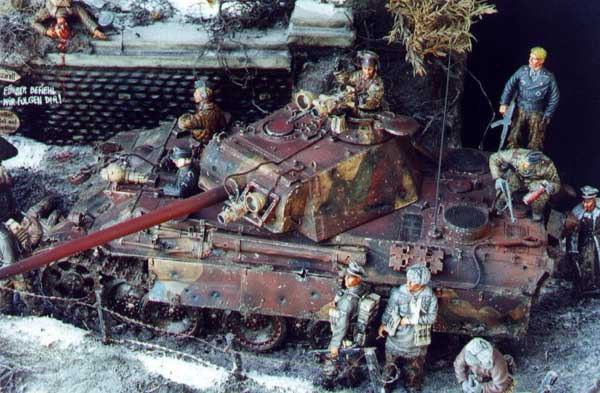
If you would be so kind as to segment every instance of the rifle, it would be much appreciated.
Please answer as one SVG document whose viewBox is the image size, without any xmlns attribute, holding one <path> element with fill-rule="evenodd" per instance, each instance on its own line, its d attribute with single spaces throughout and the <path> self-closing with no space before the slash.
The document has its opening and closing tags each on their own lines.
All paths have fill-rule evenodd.
<svg viewBox="0 0 600 393">
<path fill-rule="evenodd" d="M 516 217 L 515 219 L 512 203 L 512 197 L 509 184 L 508 183 L 505 179 L 499 178 L 498 180 L 500 183 L 500 190 L 503 195 L 504 193 L 504 195 L 506 202 L 506 207 L 504 207 L 509 209 L 510 219 L 511 219 L 511 223 L 515 223 L 516 221 Z M 498 198 L 500 194 L 496 197 Z"/>
<path fill-rule="evenodd" d="M 383 393 L 384 389 L 382 383 L 381 370 L 377 359 L 375 347 L 354 347 L 350 348 L 340 348 L 339 353 L 341 355 L 356 355 L 364 352 L 371 387 L 374 393 Z M 320 354 L 328 354 L 330 349 L 321 349 L 319 350 L 312 350 L 311 353 Z M 340 355 L 335 359 L 330 359 L 341 363 Z"/>
<path fill-rule="evenodd" d="M 491 128 L 495 128 L 502 125 L 502 130 L 500 138 L 499 146 L 498 147 L 498 151 L 502 150 L 504 144 L 508 135 L 509 128 L 512 122 L 513 115 L 516 105 L 515 98 L 510 103 L 508 108 L 504 114 L 502 119 L 498 120 L 494 122 L 490 125 Z"/>
</svg>

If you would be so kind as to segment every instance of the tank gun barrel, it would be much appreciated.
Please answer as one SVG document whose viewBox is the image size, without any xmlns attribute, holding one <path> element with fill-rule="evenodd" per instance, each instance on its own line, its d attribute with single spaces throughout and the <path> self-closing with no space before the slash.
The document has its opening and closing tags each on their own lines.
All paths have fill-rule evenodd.
<svg viewBox="0 0 600 393">
<path fill-rule="evenodd" d="M 225 188 L 221 186 L 183 200 L 177 201 L 154 211 L 109 227 L 75 240 L 70 241 L 24 259 L 11 265 L 0 268 L 0 279 L 5 279 L 43 266 L 78 253 L 107 243 L 111 241 L 170 220 L 199 210 L 208 206 L 221 202 L 227 198 Z"/>
</svg>

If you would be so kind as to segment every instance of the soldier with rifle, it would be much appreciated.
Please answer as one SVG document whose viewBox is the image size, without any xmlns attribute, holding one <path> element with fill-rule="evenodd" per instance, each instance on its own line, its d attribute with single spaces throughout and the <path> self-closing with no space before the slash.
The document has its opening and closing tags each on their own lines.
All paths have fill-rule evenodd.
<svg viewBox="0 0 600 393">
<path fill-rule="evenodd" d="M 494 208 L 499 212 L 504 205 L 512 209 L 512 193 L 522 190 L 528 192 L 523 198 L 523 204 L 531 206 L 533 221 L 542 221 L 545 206 L 551 196 L 560 190 L 560 180 L 554 163 L 542 152 L 525 149 L 510 149 L 491 154 L 489 161 L 490 172 L 495 182 L 497 196 Z M 514 222 L 514 217 L 511 210 L 511 215 Z"/>
<path fill-rule="evenodd" d="M 367 326 L 372 318 L 377 312 L 380 297 L 376 294 L 370 293 L 363 281 L 365 273 L 363 267 L 351 261 L 344 275 L 344 288 L 338 291 L 334 300 L 336 309 L 330 309 L 330 319 L 332 335 L 328 350 L 329 355 L 324 364 L 320 383 L 327 389 L 333 388 L 342 376 L 347 376 L 351 383 L 358 381 L 359 364 L 361 357 L 357 356 L 364 352 L 367 357 L 370 353 L 372 357 L 376 362 L 375 350 L 365 351 L 363 347 L 365 343 Z M 345 361 L 343 365 L 339 360 L 343 356 Z M 340 374 L 340 367 L 345 369 Z"/>
<path fill-rule="evenodd" d="M 522 130 L 526 124 L 529 131 L 527 149 L 542 150 L 545 136 L 545 131 L 558 106 L 560 95 L 554 75 L 543 66 L 547 56 L 546 50 L 541 47 L 533 47 L 530 52 L 529 63 L 519 68 L 506 83 L 500 101 L 499 113 L 503 115 L 512 114 L 508 109 L 512 100 L 516 106 L 516 119 L 508 137 L 508 149 L 513 149 L 525 146 L 521 142 Z M 505 116 L 505 120 L 510 123 L 511 119 Z"/>
</svg>

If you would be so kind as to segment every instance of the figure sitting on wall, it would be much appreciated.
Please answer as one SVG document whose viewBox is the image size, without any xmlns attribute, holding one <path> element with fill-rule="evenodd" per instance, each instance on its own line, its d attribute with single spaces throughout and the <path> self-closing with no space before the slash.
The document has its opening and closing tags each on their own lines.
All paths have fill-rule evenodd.
<svg viewBox="0 0 600 393">
<path fill-rule="evenodd" d="M 523 198 L 524 203 L 531 206 L 533 221 L 542 221 L 545 206 L 551 196 L 560 190 L 560 180 L 555 166 L 551 159 L 539 151 L 534 151 L 526 149 L 510 149 L 491 154 L 489 161 L 489 166 L 492 177 L 496 182 L 496 188 L 498 196 L 495 208 L 498 212 L 507 203 L 506 196 L 502 190 L 502 182 L 507 182 L 511 193 L 521 190 L 529 192 Z"/>
<path fill-rule="evenodd" d="M 508 363 L 504 356 L 487 341 L 481 338 L 473 338 L 462 350 L 456 358 L 454 364 L 455 374 L 458 382 L 461 386 L 464 393 L 511 393 L 515 385 L 514 379 L 511 375 Z"/>
<path fill-rule="evenodd" d="M 43 35 L 53 38 L 66 40 L 72 36 L 72 31 L 67 20 L 77 18 L 85 27 L 95 39 L 107 39 L 106 35 L 100 30 L 97 23 L 85 8 L 81 2 L 69 0 L 46 0 L 45 6 L 38 11 L 33 17 L 32 24 L 33 28 Z M 47 27 L 48 22 L 51 26 Z"/>
<path fill-rule="evenodd" d="M 192 153 L 190 149 L 175 146 L 173 149 L 169 157 L 178 169 L 177 172 L 175 182 L 168 184 L 163 187 L 163 194 L 166 196 L 170 196 L 186 198 L 196 193 L 199 173 L 197 168 L 192 163 Z"/>
<path fill-rule="evenodd" d="M 204 144 L 208 143 L 214 134 L 226 126 L 226 118 L 224 113 L 213 101 L 213 89 L 209 87 L 206 80 L 202 80 L 197 83 L 193 96 L 194 101 L 197 105 L 197 109 L 195 113 L 189 114 L 185 114 L 179 117 L 178 122 L 178 127 L 183 130 L 190 130 L 194 139 Z"/>
<path fill-rule="evenodd" d="M 350 72 L 335 72 L 334 76 L 337 82 L 345 86 L 351 86 L 354 90 L 354 105 L 353 110 L 355 115 L 362 116 L 367 116 L 372 113 L 381 109 L 384 92 L 384 85 L 378 73 L 378 55 L 371 51 L 360 51 L 357 55 L 361 65 L 361 70 Z"/>
</svg>

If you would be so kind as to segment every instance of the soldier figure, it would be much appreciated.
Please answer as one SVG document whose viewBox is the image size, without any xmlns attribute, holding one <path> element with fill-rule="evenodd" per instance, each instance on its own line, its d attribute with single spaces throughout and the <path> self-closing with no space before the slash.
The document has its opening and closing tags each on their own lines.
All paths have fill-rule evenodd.
<svg viewBox="0 0 600 393">
<path fill-rule="evenodd" d="M 364 115 L 381 109 L 382 101 L 384 94 L 384 86 L 382 81 L 377 72 L 378 64 L 378 55 L 371 51 L 360 51 L 357 56 L 360 60 L 361 64 L 361 70 L 350 72 L 342 72 L 334 73 L 335 80 L 344 85 L 353 87 L 355 96 L 355 110 L 357 115 Z"/>
<path fill-rule="evenodd" d="M 382 323 L 378 331 L 380 337 L 387 332 L 385 350 L 384 382 L 387 388 L 400 377 L 399 373 L 398 364 L 401 363 L 405 387 L 410 392 L 421 392 L 423 369 L 428 347 L 431 341 L 431 329 L 437 317 L 438 305 L 437 299 L 431 288 L 427 285 L 430 280 L 430 270 L 423 264 L 418 264 L 408 267 L 406 284 L 392 290 L 388 303 L 382 318 Z"/>
<path fill-rule="evenodd" d="M 213 89 L 207 86 L 206 81 L 202 80 L 197 85 L 194 94 L 194 101 L 197 105 L 197 109 L 196 113 L 190 114 L 185 114 L 179 117 L 178 122 L 178 127 L 183 130 L 190 130 L 194 139 L 205 144 L 210 140 L 215 132 L 222 129 L 226 126 L 226 119 L 224 113 L 213 101 Z"/>
<path fill-rule="evenodd" d="M 528 149 L 537 150 L 543 150 L 545 131 L 559 103 L 559 91 L 553 74 L 543 67 L 547 54 L 546 50 L 540 47 L 533 47 L 530 52 L 529 65 L 520 67 L 506 83 L 501 98 L 499 112 L 504 115 L 511 100 L 516 96 L 517 117 L 508 137 L 508 149 L 523 147 L 520 141 L 523 126 L 527 124 L 529 132 L 529 138 Z"/>
<path fill-rule="evenodd" d="M 46 0 L 45 6 L 34 15 L 31 26 L 41 34 L 53 38 L 68 39 L 72 35 L 67 19 L 75 17 L 79 19 L 94 38 L 103 40 L 107 37 L 99 28 L 97 24 L 85 8 L 81 2 L 69 0 Z M 48 28 L 43 24 L 52 20 L 56 22 Z"/>
<path fill-rule="evenodd" d="M 198 172 L 197 168 L 192 165 L 192 153 L 190 149 L 175 146 L 172 151 L 169 157 L 178 169 L 177 171 L 175 183 L 167 184 L 163 187 L 163 194 L 167 196 L 181 197 L 185 198 L 190 196 L 197 192 Z"/>
<path fill-rule="evenodd" d="M 597 196 L 599 191 L 595 188 L 590 186 L 586 186 L 581 189 L 583 201 L 574 208 L 572 212 L 579 222 L 578 230 L 572 235 L 570 250 L 572 257 L 575 262 L 577 277 L 575 285 L 579 293 L 594 289 L 600 288 L 600 200 Z"/>
<path fill-rule="evenodd" d="M 370 319 L 376 312 L 379 297 L 375 294 L 369 294 L 367 289 L 362 280 L 365 274 L 364 269 L 358 264 L 351 262 L 345 272 L 344 283 L 345 288 L 338 291 L 334 300 L 336 307 L 330 310 L 330 317 L 332 336 L 329 346 L 329 356 L 323 368 L 322 383 L 326 388 L 332 388 L 338 375 L 338 369 L 336 362 L 340 355 L 340 348 L 345 349 L 364 346 L 365 340 L 366 328 Z M 348 374 L 358 371 L 358 358 L 346 355 Z M 371 305 L 371 307 L 360 306 L 362 301 L 373 296 L 377 297 L 377 303 L 364 302 Z"/>
<path fill-rule="evenodd" d="M 510 149 L 491 154 L 489 161 L 490 173 L 496 181 L 496 191 L 500 193 L 502 180 L 508 182 L 511 193 L 521 190 L 527 190 L 528 194 L 523 198 L 523 202 L 532 207 L 532 217 L 534 221 L 541 221 L 545 206 L 549 199 L 550 195 L 557 193 L 560 188 L 560 180 L 556 169 L 552 161 L 540 151 L 534 151 L 526 149 Z M 502 193 L 497 199 L 495 209 L 500 211 L 499 207 L 506 204 L 506 196 Z"/>
<path fill-rule="evenodd" d="M 47 197 L 29 209 L 25 214 L 20 223 L 12 218 L 3 223 L 0 223 L 0 266 L 8 266 L 31 254 L 33 249 L 37 246 L 42 239 L 43 235 L 43 228 L 40 222 L 41 216 L 46 214 L 53 209 L 56 203 L 56 199 L 52 197 Z M 29 289 L 23 275 L 18 275 L 5 280 L 0 281 L 0 285 L 21 291 Z M 0 312 L 7 312 L 11 310 L 13 294 L 11 291 L 2 290 L 0 293 Z"/>
<path fill-rule="evenodd" d="M 481 338 L 474 338 L 465 346 L 456 358 L 454 362 L 454 368 L 456 377 L 458 382 L 461 386 L 464 393 L 512 393 L 515 383 L 510 373 L 509 366 L 504 356 L 487 341 Z"/>
<path fill-rule="evenodd" d="M 13 182 L 11 176 L 2 164 L 2 161 L 9 159 L 17 155 L 18 153 L 17 149 L 10 143 L 3 138 L 0 137 L 0 222 L 1 222 L 11 217 L 14 213 L 14 200 L 12 195 L 12 191 Z"/>
</svg>

